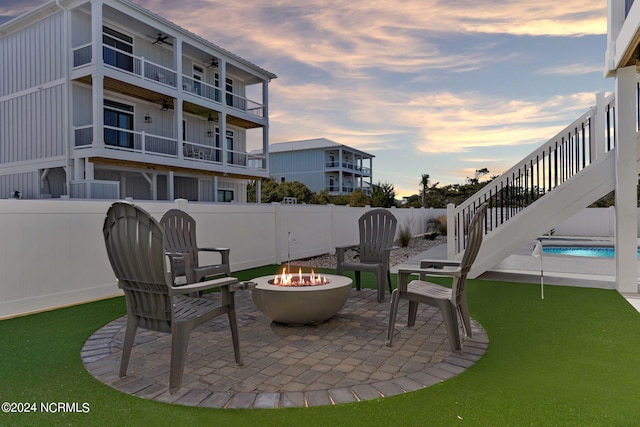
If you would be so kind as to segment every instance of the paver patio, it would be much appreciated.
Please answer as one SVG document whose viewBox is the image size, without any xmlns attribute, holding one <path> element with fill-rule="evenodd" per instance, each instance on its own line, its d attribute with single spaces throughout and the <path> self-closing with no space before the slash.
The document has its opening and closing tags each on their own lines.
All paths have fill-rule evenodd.
<svg viewBox="0 0 640 427">
<path fill-rule="evenodd" d="M 421 304 L 415 327 L 406 328 L 407 304 L 400 305 L 393 348 L 384 345 L 388 324 L 389 302 L 376 303 L 376 291 L 365 289 L 359 291 L 353 290 L 347 303 L 337 315 L 322 324 L 296 327 L 271 322 L 253 304 L 248 291 L 237 291 L 236 299 L 243 366 L 237 366 L 234 361 L 232 345 L 226 317 L 219 317 L 194 330 L 191 335 L 182 388 L 175 395 L 168 392 L 171 335 L 138 330 L 127 377 L 118 377 L 126 317 L 122 317 L 104 326 L 89 338 L 82 349 L 82 359 L 88 371 L 100 381 L 123 392 L 149 399 L 184 405 L 223 408 L 262 408 L 323 406 L 378 398 L 414 391 L 448 379 L 461 373 L 482 357 L 488 346 L 488 339 L 481 326 L 472 319 L 473 338 L 464 337 L 462 352 L 451 353 L 443 320 L 438 310 Z"/>
</svg>

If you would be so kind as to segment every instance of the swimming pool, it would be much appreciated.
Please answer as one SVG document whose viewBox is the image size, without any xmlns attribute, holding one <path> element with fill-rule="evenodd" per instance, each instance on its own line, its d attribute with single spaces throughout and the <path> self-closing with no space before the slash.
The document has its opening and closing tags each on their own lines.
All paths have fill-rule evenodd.
<svg viewBox="0 0 640 427">
<path fill-rule="evenodd" d="M 543 253 L 588 257 L 593 257 L 614 258 L 615 254 L 615 250 L 614 247 L 583 247 L 561 246 L 543 246 Z M 638 256 L 640 259 L 640 248 L 638 251 Z"/>
</svg>

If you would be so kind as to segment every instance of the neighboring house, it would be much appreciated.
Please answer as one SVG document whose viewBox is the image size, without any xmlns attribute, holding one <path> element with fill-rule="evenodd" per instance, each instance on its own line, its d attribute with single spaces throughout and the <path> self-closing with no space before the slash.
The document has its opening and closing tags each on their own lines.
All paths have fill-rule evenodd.
<svg viewBox="0 0 640 427">
<path fill-rule="evenodd" d="M 283 182 L 298 181 L 306 185 L 310 190 L 318 193 L 326 189 L 331 195 L 347 195 L 356 190 L 361 190 L 367 194 L 371 194 L 372 182 L 372 163 L 373 155 L 324 138 L 277 143 L 269 146 L 268 157 L 270 177 L 279 183 Z M 259 156 L 263 151 L 257 150 L 251 153 Z"/>
<path fill-rule="evenodd" d="M 0 198 L 9 198 L 18 190 L 23 198 L 44 198 L 53 197 L 167 200 L 178 198 L 201 201 L 246 202 L 246 181 L 268 177 L 266 159 L 249 162 L 247 140 L 256 141 L 253 147 L 268 152 L 268 83 L 275 75 L 127 0 L 51 0 L 39 7 L 0 26 Z M 260 99 L 248 100 L 247 92 Z"/>
</svg>

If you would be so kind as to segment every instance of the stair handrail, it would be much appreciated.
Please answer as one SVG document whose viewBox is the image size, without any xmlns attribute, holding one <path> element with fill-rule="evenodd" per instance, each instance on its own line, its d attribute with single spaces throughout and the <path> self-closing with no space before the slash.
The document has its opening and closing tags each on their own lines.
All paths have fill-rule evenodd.
<svg viewBox="0 0 640 427">
<path fill-rule="evenodd" d="M 449 258 L 459 257 L 466 247 L 464 236 L 469 223 L 475 211 L 482 203 L 487 202 L 489 207 L 485 221 L 485 234 L 494 231 L 511 218 L 597 160 L 600 155 L 615 148 L 615 99 L 613 93 L 607 96 L 600 92 L 596 96 L 596 105 L 591 107 L 578 118 L 498 177 L 493 180 L 458 206 L 447 205 L 448 253 Z"/>
</svg>

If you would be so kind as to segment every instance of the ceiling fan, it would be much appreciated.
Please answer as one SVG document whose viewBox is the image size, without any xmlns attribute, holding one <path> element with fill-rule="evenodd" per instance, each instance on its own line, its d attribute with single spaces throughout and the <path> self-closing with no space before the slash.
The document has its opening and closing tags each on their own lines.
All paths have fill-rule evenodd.
<svg viewBox="0 0 640 427">
<path fill-rule="evenodd" d="M 173 44 L 167 41 L 166 40 L 170 37 L 167 35 L 163 36 L 162 33 L 158 33 L 156 40 L 151 44 L 166 44 L 170 46 Z"/>
<path fill-rule="evenodd" d="M 210 65 L 207 66 L 207 68 L 217 68 L 218 66 L 218 62 L 216 58 L 212 58 Z"/>
</svg>

